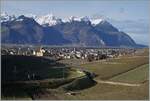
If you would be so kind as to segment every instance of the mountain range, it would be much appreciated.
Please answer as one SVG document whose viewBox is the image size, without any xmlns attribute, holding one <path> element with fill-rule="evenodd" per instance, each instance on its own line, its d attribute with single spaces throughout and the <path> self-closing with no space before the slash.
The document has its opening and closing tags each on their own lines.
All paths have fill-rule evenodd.
<svg viewBox="0 0 150 101">
<path fill-rule="evenodd" d="M 21 15 L 17 17 L 15 15 L 11 15 L 11 16 L 6 13 L 2 13 L 4 14 L 1 14 L 1 41 L 2 43 L 21 44 L 30 44 L 51 45 L 66 45 L 86 47 L 92 46 L 97 47 L 109 46 L 118 47 L 132 47 L 143 46 L 141 45 L 137 45 L 133 39 L 128 35 L 125 33 L 120 31 L 111 24 L 106 20 L 101 18 L 97 19 L 93 19 L 89 17 L 85 16 L 86 17 L 75 17 L 73 16 L 68 19 L 62 19 L 58 18 L 51 14 L 45 15 L 45 16 L 25 15 Z"/>
</svg>

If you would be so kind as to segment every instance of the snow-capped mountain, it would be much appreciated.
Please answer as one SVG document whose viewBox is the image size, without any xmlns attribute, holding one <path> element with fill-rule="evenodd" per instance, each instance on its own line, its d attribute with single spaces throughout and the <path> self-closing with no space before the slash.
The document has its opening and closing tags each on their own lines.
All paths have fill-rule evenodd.
<svg viewBox="0 0 150 101">
<path fill-rule="evenodd" d="M 136 44 L 132 38 L 125 33 L 120 31 L 106 20 L 99 17 L 100 18 L 91 18 L 87 16 L 81 17 L 77 17 L 73 16 L 67 19 L 62 19 L 58 18 L 51 14 L 50 14 L 43 16 L 38 16 L 30 14 L 31 15 L 11 16 L 6 13 L 2 13 L 4 14 L 1 14 L 1 17 L 2 43 L 6 43 L 25 44 L 40 44 L 38 43 L 45 45 L 68 45 L 89 46 L 97 46 L 95 47 L 104 46 L 119 46 L 117 47 L 124 46 L 136 46 Z"/>
<path fill-rule="evenodd" d="M 35 19 L 39 16 L 32 14 L 24 14 L 24 16 Z"/>
<path fill-rule="evenodd" d="M 5 12 L 3 12 L 2 14 L 1 12 L 0 20 L 1 18 L 1 22 L 5 22 L 14 20 L 15 19 L 16 19 L 15 15 L 9 15 Z"/>
<path fill-rule="evenodd" d="M 80 17 L 72 16 L 70 17 L 68 17 L 70 18 L 65 21 L 69 22 L 76 21 L 81 21 L 81 18 Z"/>
<path fill-rule="evenodd" d="M 44 16 L 39 16 L 35 18 L 35 22 L 36 20 L 38 24 L 39 23 L 41 25 L 46 25 L 51 26 L 62 23 L 62 20 L 61 19 L 56 17 L 52 14 L 48 14 Z"/>
<path fill-rule="evenodd" d="M 87 16 L 80 17 L 72 16 L 70 17 L 68 17 L 70 18 L 66 20 L 66 22 L 79 21 L 86 21 L 84 22 L 90 21 L 90 18 Z"/>
<path fill-rule="evenodd" d="M 79 21 L 91 22 L 92 25 L 96 25 L 102 22 L 102 21 L 106 21 L 102 18 L 91 18 L 87 16 L 80 17 L 72 16 L 68 19 L 66 20 L 62 20 L 65 22 Z"/>
<path fill-rule="evenodd" d="M 78 17 L 76 16 L 72 16 L 67 19 L 62 19 L 58 18 L 52 14 L 48 14 L 44 16 L 41 16 L 31 17 L 35 19 L 35 22 L 36 20 L 38 24 L 39 23 L 41 25 L 46 25 L 51 26 L 62 23 L 70 22 L 74 21 L 78 21 L 81 22 L 79 21 L 91 22 L 91 24 L 95 26 L 96 25 L 102 22 L 103 21 L 105 20 L 101 18 L 98 18 L 94 19 L 87 16 Z"/>
<path fill-rule="evenodd" d="M 90 20 L 92 25 L 94 25 L 94 26 L 101 23 L 103 20 L 104 22 L 104 19 L 100 19 L 96 18 L 98 19 L 92 19 Z"/>
<path fill-rule="evenodd" d="M 66 19 L 61 19 L 57 17 L 52 14 L 42 15 L 44 16 L 39 16 L 32 14 L 24 14 L 24 16 L 31 18 L 33 18 L 35 21 L 41 25 L 53 26 L 54 25 L 62 23 L 70 22 L 75 21 L 80 21 L 78 22 L 82 21 L 89 22 L 94 26 L 95 26 L 105 20 L 102 18 L 91 18 L 87 16 L 78 17 L 76 16 L 72 16 Z M 15 20 L 20 21 L 22 20 L 18 19 L 18 17 L 14 15 L 9 15 L 5 12 L 3 13 L 1 13 L 1 23 L 4 22 Z"/>
<path fill-rule="evenodd" d="M 25 17 L 32 18 L 38 23 L 41 25 L 46 25 L 51 26 L 62 23 L 62 20 L 61 19 L 56 17 L 52 14 L 48 14 L 43 16 L 39 16 L 32 14 L 24 14 Z M 5 12 L 4 12 L 2 13 L 1 14 L 1 18 L 0 16 L 1 20 L 1 23 L 4 22 L 15 20 L 17 21 L 21 21 L 21 20 L 18 16 L 14 15 L 9 15 Z"/>
</svg>

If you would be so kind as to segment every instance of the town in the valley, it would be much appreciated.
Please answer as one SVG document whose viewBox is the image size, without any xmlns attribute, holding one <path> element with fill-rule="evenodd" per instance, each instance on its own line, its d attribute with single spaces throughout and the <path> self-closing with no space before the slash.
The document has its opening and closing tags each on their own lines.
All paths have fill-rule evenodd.
<svg viewBox="0 0 150 101">
<path fill-rule="evenodd" d="M 100 60 L 112 58 L 116 58 L 120 56 L 129 55 L 133 55 L 137 53 L 137 52 L 141 52 L 143 51 L 138 51 L 141 49 L 133 48 L 112 48 L 114 47 L 108 48 L 109 47 L 104 48 L 100 48 L 80 47 L 48 47 L 40 45 L 36 46 L 24 46 L 18 45 L 10 46 L 6 45 L 8 46 L 2 46 L 1 51 L 2 49 L 1 54 L 4 55 L 16 55 L 31 56 L 44 57 L 48 57 L 54 59 L 61 59 L 59 60 L 68 59 L 80 59 L 89 61 Z"/>
</svg>

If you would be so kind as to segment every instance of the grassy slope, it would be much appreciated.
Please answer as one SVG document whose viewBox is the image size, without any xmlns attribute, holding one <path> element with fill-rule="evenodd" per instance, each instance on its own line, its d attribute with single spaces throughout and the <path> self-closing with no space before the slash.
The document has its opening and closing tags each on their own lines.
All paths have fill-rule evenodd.
<svg viewBox="0 0 150 101">
<path fill-rule="evenodd" d="M 34 73 L 35 75 L 40 77 L 40 79 L 48 79 L 52 78 L 53 79 L 66 77 L 71 78 L 69 77 L 79 76 L 83 74 L 81 73 L 77 73 L 77 70 L 70 69 L 68 68 L 63 68 L 67 66 L 61 63 L 55 62 L 57 61 L 50 60 L 43 58 L 39 57 L 23 56 L 2 56 L 2 78 L 7 79 L 8 77 L 8 81 L 10 79 L 14 79 L 14 67 L 16 67 L 16 75 L 17 80 L 27 80 L 27 74 L 33 75 L 32 74 Z M 78 74 L 80 75 L 77 75 Z"/>
<path fill-rule="evenodd" d="M 68 78 L 67 76 L 68 79 L 73 78 L 82 77 L 80 76 L 85 76 L 85 73 L 78 70 L 78 69 L 73 68 L 69 70 L 68 73 Z"/>
<path fill-rule="evenodd" d="M 75 78 L 86 75 L 82 72 L 80 72 L 76 69 L 66 68 L 57 68 L 58 67 L 65 67 L 65 65 L 63 64 L 58 63 L 54 61 L 53 61 L 38 57 L 18 56 L 3 56 L 2 59 L 3 59 L 2 63 L 3 78 L 5 78 L 7 76 L 7 78 L 11 78 L 13 76 L 12 71 L 13 71 L 13 67 L 16 66 L 18 75 L 17 75 L 18 80 L 26 80 L 25 77 L 26 77 L 25 73 L 34 73 L 40 75 L 42 78 L 42 80 L 36 81 L 38 85 L 39 83 L 41 87 L 51 87 L 59 85 L 72 80 L 72 78 Z M 29 92 L 35 91 L 31 89 L 23 87 L 21 84 L 17 86 L 10 84 L 7 85 L 3 84 L 2 89 L 2 98 L 5 99 L 18 99 L 20 98 L 25 99 L 29 99 L 30 97 L 25 90 L 28 89 Z M 58 81 L 53 81 L 52 79 L 62 78 L 63 77 L 63 73 L 66 79 Z M 36 85 L 36 82 L 35 84 L 31 82 L 27 81 L 30 86 L 32 87 Z M 49 79 L 51 79 L 48 81 L 46 80 Z M 24 85 L 28 85 L 26 84 L 24 83 Z M 9 74 L 11 74 L 12 75 L 7 75 Z M 56 67 L 55 68 L 51 68 L 54 67 Z"/>
<path fill-rule="evenodd" d="M 148 99 L 148 94 L 149 96 L 148 91 L 149 93 L 148 88 L 148 82 L 143 85 L 139 87 L 132 87 L 122 86 L 118 86 L 106 84 L 98 84 L 95 86 L 91 87 L 91 88 L 80 91 L 79 94 L 75 95 L 76 96 L 60 94 L 59 96 L 61 99 L 70 100 L 136 100 L 143 99 L 141 100 Z"/>
<path fill-rule="evenodd" d="M 135 69 L 121 75 L 117 76 L 114 77 L 109 80 L 114 81 L 121 82 L 134 83 L 139 83 L 143 81 L 148 80 L 149 74 L 148 76 L 149 72 L 148 73 L 149 69 L 149 64 L 145 64 L 145 65 L 139 67 Z"/>
</svg>

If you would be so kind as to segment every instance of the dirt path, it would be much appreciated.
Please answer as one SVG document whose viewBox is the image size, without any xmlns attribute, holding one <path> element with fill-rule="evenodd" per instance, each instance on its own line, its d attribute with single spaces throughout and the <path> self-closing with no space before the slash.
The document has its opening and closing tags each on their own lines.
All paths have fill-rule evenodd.
<svg viewBox="0 0 150 101">
<path fill-rule="evenodd" d="M 133 84 L 120 82 L 107 81 L 99 80 L 94 80 L 98 83 L 108 84 L 115 85 L 128 86 L 132 86 L 130 87 L 136 86 L 140 86 L 142 84 Z"/>
</svg>

